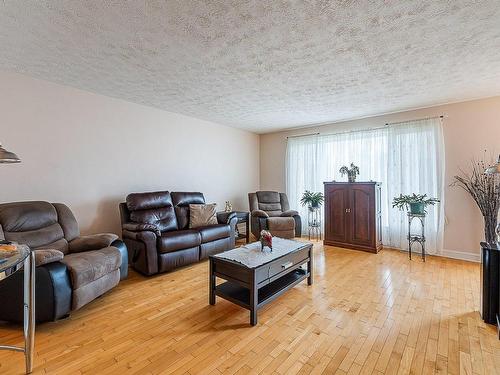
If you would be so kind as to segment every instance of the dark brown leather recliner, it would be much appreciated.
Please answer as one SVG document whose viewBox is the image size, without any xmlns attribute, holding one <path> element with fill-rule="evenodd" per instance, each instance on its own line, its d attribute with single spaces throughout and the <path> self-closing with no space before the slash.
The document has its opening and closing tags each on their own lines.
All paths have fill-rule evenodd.
<svg viewBox="0 0 500 375">
<path fill-rule="evenodd" d="M 36 271 L 36 321 L 53 321 L 68 315 L 70 311 L 78 309 L 115 287 L 121 279 L 126 278 L 128 273 L 128 255 L 124 243 L 114 234 L 106 233 L 81 237 L 78 224 L 71 210 L 65 204 L 40 201 L 27 201 L 0 204 L 0 239 L 27 245 L 35 251 Z M 0 283 L 0 301 L 10 301 L 0 305 L 0 320 L 23 322 L 23 272 L 17 272 Z"/>
<path fill-rule="evenodd" d="M 269 230 L 273 236 L 285 238 L 291 238 L 300 236 L 302 228 L 300 215 L 294 210 L 290 210 L 288 199 L 285 193 L 280 193 L 272 191 L 259 191 L 255 193 L 249 193 L 249 204 L 251 215 L 251 230 L 253 235 L 258 239 L 260 235 L 261 230 Z"/>
<path fill-rule="evenodd" d="M 122 236 L 128 248 L 131 265 L 140 272 L 147 275 L 170 271 L 182 266 L 197 262 L 206 259 L 209 255 L 219 253 L 234 248 L 235 244 L 235 228 L 237 221 L 236 215 L 223 212 L 217 214 L 218 224 L 190 229 L 189 224 L 190 213 L 189 204 L 205 204 L 204 194 L 197 192 L 176 192 L 160 191 L 158 192 L 136 193 L 127 195 L 126 202 L 120 204 L 120 210 L 122 226 Z"/>
</svg>

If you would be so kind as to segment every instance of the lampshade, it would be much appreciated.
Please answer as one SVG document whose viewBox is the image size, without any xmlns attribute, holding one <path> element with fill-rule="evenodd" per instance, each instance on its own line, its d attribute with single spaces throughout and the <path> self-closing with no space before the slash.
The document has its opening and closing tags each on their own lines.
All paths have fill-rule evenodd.
<svg viewBox="0 0 500 375">
<path fill-rule="evenodd" d="M 498 161 L 495 165 L 494 165 L 487 168 L 485 172 L 487 174 L 500 174 L 500 155 Z"/>
<path fill-rule="evenodd" d="M 0 145 L 0 163 L 17 163 L 21 162 L 21 161 L 18 156 L 14 153 L 10 152 L 6 150 Z"/>
</svg>

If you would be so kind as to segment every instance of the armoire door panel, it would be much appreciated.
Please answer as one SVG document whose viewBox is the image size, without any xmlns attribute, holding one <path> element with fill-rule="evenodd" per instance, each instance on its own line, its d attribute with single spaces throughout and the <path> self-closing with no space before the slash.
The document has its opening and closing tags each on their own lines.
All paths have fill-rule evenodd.
<svg viewBox="0 0 500 375">
<path fill-rule="evenodd" d="M 375 204 L 373 200 L 373 189 L 370 189 L 364 186 L 353 186 L 351 190 L 350 198 L 350 212 L 351 230 L 350 243 L 362 245 L 371 245 L 373 242 L 373 208 Z"/>
<path fill-rule="evenodd" d="M 327 216 L 326 226 L 327 224 L 325 239 L 333 241 L 344 242 L 348 241 L 348 228 L 346 220 L 346 213 L 349 200 L 348 197 L 348 189 L 344 188 L 328 190 L 326 196 L 327 203 L 326 207 L 327 211 Z"/>
</svg>

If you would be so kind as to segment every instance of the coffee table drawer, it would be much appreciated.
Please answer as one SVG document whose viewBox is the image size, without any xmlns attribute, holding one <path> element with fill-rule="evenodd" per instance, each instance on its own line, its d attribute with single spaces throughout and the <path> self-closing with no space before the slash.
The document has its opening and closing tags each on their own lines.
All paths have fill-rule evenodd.
<svg viewBox="0 0 500 375">
<path fill-rule="evenodd" d="M 271 278 L 297 265 L 304 263 L 308 259 L 309 255 L 309 251 L 307 248 L 298 251 L 294 253 L 288 255 L 270 264 L 268 272 L 269 278 Z"/>
</svg>

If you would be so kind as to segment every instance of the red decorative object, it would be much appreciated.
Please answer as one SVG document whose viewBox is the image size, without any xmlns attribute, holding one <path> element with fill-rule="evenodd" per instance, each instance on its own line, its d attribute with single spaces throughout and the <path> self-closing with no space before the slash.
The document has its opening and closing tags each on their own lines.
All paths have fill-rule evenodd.
<svg viewBox="0 0 500 375">
<path fill-rule="evenodd" d="M 272 251 L 272 236 L 270 232 L 265 230 L 262 230 L 260 233 L 260 239 L 262 250 L 263 252 L 265 246 L 269 247 L 270 251 Z"/>
</svg>

